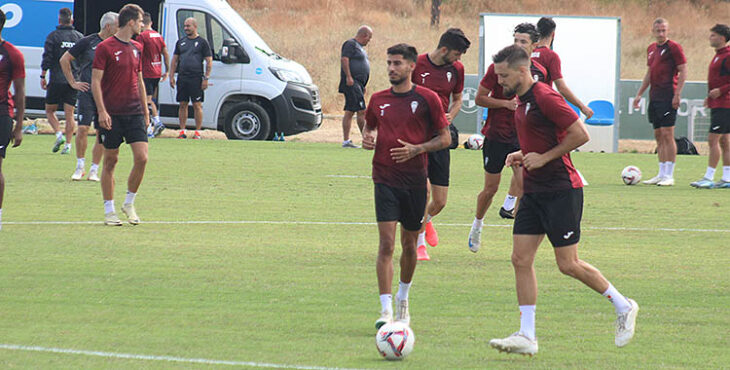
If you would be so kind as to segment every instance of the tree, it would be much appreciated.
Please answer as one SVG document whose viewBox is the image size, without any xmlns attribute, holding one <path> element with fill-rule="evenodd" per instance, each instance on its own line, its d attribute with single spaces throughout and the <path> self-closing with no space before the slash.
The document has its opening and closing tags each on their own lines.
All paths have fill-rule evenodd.
<svg viewBox="0 0 730 370">
<path fill-rule="evenodd" d="M 442 2 L 442 0 L 432 0 L 431 11 L 431 19 L 430 23 L 431 27 L 437 27 L 439 26 L 440 16 L 440 6 Z"/>
</svg>

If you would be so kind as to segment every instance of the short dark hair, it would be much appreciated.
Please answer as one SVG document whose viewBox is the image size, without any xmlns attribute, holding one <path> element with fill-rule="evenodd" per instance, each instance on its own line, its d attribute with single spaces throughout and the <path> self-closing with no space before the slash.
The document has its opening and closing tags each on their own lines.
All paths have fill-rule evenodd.
<svg viewBox="0 0 730 370">
<path fill-rule="evenodd" d="M 402 55 L 404 59 L 410 60 L 415 63 L 417 61 L 417 57 L 418 53 L 415 47 L 405 43 L 401 43 L 392 46 L 387 49 L 387 55 Z"/>
<path fill-rule="evenodd" d="M 152 21 L 151 14 L 148 12 L 144 12 L 143 17 L 143 23 L 146 25 L 148 25 L 152 23 Z"/>
<path fill-rule="evenodd" d="M 518 45 L 514 44 L 504 48 L 492 57 L 493 63 L 501 63 L 506 61 L 511 68 L 518 64 L 529 65 L 530 58 L 525 50 Z"/>
<path fill-rule="evenodd" d="M 6 21 L 6 16 L 4 12 L 0 9 L 0 30 L 1 32 L 3 28 Z"/>
<path fill-rule="evenodd" d="M 724 37 L 726 42 L 730 41 L 730 28 L 728 25 L 722 24 L 717 24 L 711 28 L 710 31 L 718 34 Z"/>
<path fill-rule="evenodd" d="M 531 39 L 533 43 L 539 41 L 540 34 L 539 34 L 537 29 L 534 24 L 528 23 L 521 23 L 516 26 L 514 30 L 514 33 L 520 33 L 529 34 Z"/>
<path fill-rule="evenodd" d="M 143 9 L 139 5 L 133 4 L 127 4 L 121 8 L 118 18 L 118 23 L 120 28 L 124 27 L 131 20 L 136 20 L 140 15 L 144 13 Z"/>
<path fill-rule="evenodd" d="M 439 41 L 438 48 L 445 47 L 450 50 L 456 50 L 464 54 L 470 46 L 470 42 L 461 29 L 457 28 L 448 28 L 442 35 Z"/>
<path fill-rule="evenodd" d="M 556 24 L 551 17 L 542 17 L 537 23 L 537 27 L 540 38 L 546 38 L 550 36 L 554 32 L 556 28 Z"/>
<path fill-rule="evenodd" d="M 60 23 L 64 25 L 68 25 L 72 23 L 72 12 L 70 8 L 64 7 L 59 10 L 59 19 Z"/>
</svg>

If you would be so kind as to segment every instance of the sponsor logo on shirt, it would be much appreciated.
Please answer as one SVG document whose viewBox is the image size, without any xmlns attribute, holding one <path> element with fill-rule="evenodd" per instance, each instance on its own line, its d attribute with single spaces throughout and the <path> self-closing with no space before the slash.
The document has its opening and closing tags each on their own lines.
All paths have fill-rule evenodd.
<svg viewBox="0 0 730 370">
<path fill-rule="evenodd" d="M 75 42 L 74 42 L 65 41 L 61 42 L 61 48 L 72 48 L 75 44 Z"/>
<path fill-rule="evenodd" d="M 421 73 L 422 80 L 422 84 L 425 84 L 425 81 L 426 77 L 430 75 L 430 73 L 428 72 L 424 72 L 426 73 Z"/>
<path fill-rule="evenodd" d="M 385 109 L 389 107 L 391 105 L 389 104 L 382 104 L 384 105 L 380 105 L 379 108 L 381 109 L 380 113 L 381 111 L 381 117 L 384 116 Z"/>
<path fill-rule="evenodd" d="M 179 45 L 181 46 L 185 46 L 186 42 L 183 42 Z"/>
<path fill-rule="evenodd" d="M 534 52 L 531 54 L 531 58 L 539 58 L 540 56 L 540 52 Z"/>
<path fill-rule="evenodd" d="M 120 61 L 119 56 L 120 55 L 124 52 L 120 50 L 121 51 L 116 51 L 114 52 L 115 58 L 117 62 Z"/>
<path fill-rule="evenodd" d="M 416 110 L 418 107 L 419 103 L 416 101 L 412 101 L 411 104 L 411 109 L 414 114 L 415 114 Z"/>
</svg>

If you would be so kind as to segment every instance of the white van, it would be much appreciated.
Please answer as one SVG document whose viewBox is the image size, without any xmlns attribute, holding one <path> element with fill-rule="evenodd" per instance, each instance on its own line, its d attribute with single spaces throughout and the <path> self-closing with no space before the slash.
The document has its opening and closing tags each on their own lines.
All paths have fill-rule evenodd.
<svg viewBox="0 0 730 370">
<path fill-rule="evenodd" d="M 265 140 L 273 138 L 275 132 L 290 135 L 318 128 L 323 120 L 319 90 L 304 67 L 275 53 L 225 0 L 10 0 L 6 0 L 0 7 L 8 15 L 2 37 L 17 46 L 25 56 L 26 70 L 26 109 L 29 114 L 43 115 L 45 91 L 40 88 L 40 65 L 45 39 L 58 23 L 58 10 L 64 7 L 72 8 L 74 15 L 74 27 L 85 35 L 99 31 L 99 20 L 106 11 L 118 11 L 125 3 L 135 2 L 152 14 L 153 26 L 163 37 L 171 54 L 178 39 L 184 37 L 183 23 L 186 18 L 193 17 L 198 21 L 200 35 L 209 41 L 213 55 L 213 66 L 208 88 L 205 93 L 203 128 L 224 131 L 228 139 Z M 176 128 L 179 124 L 174 91 L 166 81 L 161 83 L 158 96 L 161 119 L 166 126 Z M 190 104 L 188 127 L 195 127 L 192 108 Z"/>
</svg>

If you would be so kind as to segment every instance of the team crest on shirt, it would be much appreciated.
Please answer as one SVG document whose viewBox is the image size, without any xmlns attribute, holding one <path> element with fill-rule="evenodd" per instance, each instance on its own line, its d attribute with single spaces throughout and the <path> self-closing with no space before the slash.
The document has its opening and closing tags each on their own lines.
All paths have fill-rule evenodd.
<svg viewBox="0 0 730 370">
<path fill-rule="evenodd" d="M 2 53 L 1 55 L 0 53 L 0 61 L 2 61 L 3 57 Z"/>
<path fill-rule="evenodd" d="M 416 111 L 418 107 L 419 103 L 416 101 L 412 101 L 411 104 L 411 109 L 414 114 L 415 114 Z"/>
<path fill-rule="evenodd" d="M 533 78 L 534 82 L 538 82 L 539 81 L 539 77 L 536 73 L 534 76 L 533 74 Z"/>
<path fill-rule="evenodd" d="M 384 116 L 385 109 L 389 107 L 391 105 L 389 104 L 382 104 L 384 105 L 380 105 L 379 108 L 381 109 L 380 113 L 381 111 L 381 117 Z"/>
<path fill-rule="evenodd" d="M 447 72 L 446 75 L 447 77 L 447 81 L 450 82 L 452 77 L 452 73 L 451 72 Z"/>
<path fill-rule="evenodd" d="M 525 115 L 527 115 L 530 109 L 530 103 L 528 102 L 527 101 L 525 111 Z"/>
<path fill-rule="evenodd" d="M 430 73 L 429 72 L 425 72 L 420 74 L 422 78 L 422 84 L 425 84 L 425 80 L 428 75 L 430 75 Z"/>
<path fill-rule="evenodd" d="M 133 49 L 133 54 L 135 58 L 138 58 L 138 51 L 135 49 Z"/>
<path fill-rule="evenodd" d="M 197 47 L 198 46 L 198 42 L 197 41 L 194 43 L 194 47 Z"/>
<path fill-rule="evenodd" d="M 667 49 L 662 49 L 660 53 L 660 56 L 664 54 L 666 50 Z"/>
<path fill-rule="evenodd" d="M 717 62 L 719 59 L 719 57 L 715 57 L 714 62 L 713 60 L 713 64 Z M 0 59 L 1 61 L 1 57 L 0 55 Z"/>
</svg>

